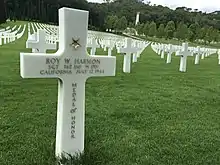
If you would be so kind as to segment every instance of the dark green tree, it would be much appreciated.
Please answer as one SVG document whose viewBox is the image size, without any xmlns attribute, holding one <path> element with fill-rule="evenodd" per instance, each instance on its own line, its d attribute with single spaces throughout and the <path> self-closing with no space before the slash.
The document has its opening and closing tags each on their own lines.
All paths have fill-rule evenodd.
<svg viewBox="0 0 220 165">
<path fill-rule="evenodd" d="M 165 35 L 165 28 L 164 24 L 160 24 L 160 25 L 157 31 L 157 37 L 160 38 L 164 37 Z"/>
<path fill-rule="evenodd" d="M 108 29 L 113 29 L 111 30 L 116 29 L 117 29 L 117 27 L 119 23 L 118 17 L 114 15 L 110 15 L 109 17 L 108 15 L 105 21 L 105 27 Z"/>
<path fill-rule="evenodd" d="M 139 35 L 144 34 L 144 28 L 145 24 L 141 23 L 143 24 L 138 23 L 138 26 L 137 24 L 136 29 Z"/>
<path fill-rule="evenodd" d="M 187 38 L 188 30 L 187 25 L 182 22 L 180 22 L 177 27 L 177 29 L 175 35 L 176 33 L 175 37 L 181 40 L 185 40 Z"/>
<path fill-rule="evenodd" d="M 114 30 L 118 30 L 118 28 L 120 25 L 119 26 L 120 22 L 120 18 L 119 20 L 118 16 L 114 15 L 113 18 L 113 28 Z"/>
<path fill-rule="evenodd" d="M 149 23 L 147 23 L 149 22 L 145 23 L 143 31 L 144 35 L 147 36 L 149 35 Z"/>
<path fill-rule="evenodd" d="M 6 20 L 6 14 L 5 1 L 4 0 L 0 0 L 0 24 L 5 22 Z"/>
<path fill-rule="evenodd" d="M 174 10 L 164 7 L 160 5 L 148 5 L 151 3 L 144 3 L 143 0 L 105 0 L 109 3 L 101 3 L 103 4 L 89 2 L 86 0 L 20 0 L 5 0 L 6 10 L 6 18 L 4 12 L 5 13 L 3 0 L 0 0 L 0 20 L 5 20 L 7 18 L 13 19 L 33 21 L 55 24 L 59 23 L 58 22 L 58 9 L 62 7 L 68 7 L 85 10 L 89 11 L 89 28 L 104 31 L 108 27 L 115 28 L 106 25 L 106 21 L 108 16 L 116 16 L 121 19 L 125 15 L 130 28 L 136 28 L 134 22 L 135 24 L 136 15 L 137 11 L 141 13 L 140 18 L 141 25 L 145 23 L 154 21 L 158 25 L 163 24 L 167 27 L 168 22 L 171 21 L 178 25 L 181 21 L 188 26 L 195 24 L 199 24 L 200 29 L 206 26 L 210 27 L 211 25 L 213 28 L 215 33 L 218 33 L 218 30 L 220 30 L 220 12 L 217 11 L 213 13 L 204 13 L 200 11 L 184 7 L 178 7 Z M 167 29 L 167 37 L 172 38 L 174 35 L 175 30 Z M 189 32 L 189 37 L 192 39 L 198 39 L 200 32 L 195 35 Z M 191 28 L 191 32 L 194 32 Z M 174 36 L 179 36 L 177 34 Z"/>
<path fill-rule="evenodd" d="M 191 24 L 188 29 L 188 37 L 187 38 L 191 41 L 195 41 L 199 36 L 200 31 L 200 27 L 199 27 L 198 23 L 193 23 L 195 24 Z"/>
<path fill-rule="evenodd" d="M 155 22 L 151 22 L 149 26 L 149 30 L 148 35 L 149 36 L 151 37 L 156 36 L 157 32 L 157 27 Z"/>
<path fill-rule="evenodd" d="M 127 23 L 128 25 L 127 20 L 125 16 L 124 16 L 120 18 L 118 22 L 118 29 L 121 30 L 125 30 L 127 27 Z"/>
<path fill-rule="evenodd" d="M 174 21 L 169 21 L 167 24 L 166 29 L 165 27 L 166 38 L 172 39 L 174 36 L 175 29 L 175 25 Z"/>
</svg>

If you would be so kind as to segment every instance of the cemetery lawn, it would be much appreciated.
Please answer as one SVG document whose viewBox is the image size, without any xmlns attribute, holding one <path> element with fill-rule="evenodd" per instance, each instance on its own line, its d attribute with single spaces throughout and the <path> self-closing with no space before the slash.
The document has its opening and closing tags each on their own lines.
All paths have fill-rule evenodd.
<svg viewBox="0 0 220 165">
<path fill-rule="evenodd" d="M 80 161 L 82 165 L 180 165 L 214 165 L 220 164 L 220 119 L 220 76 L 219 67 L 216 54 L 201 61 L 200 65 L 194 65 L 192 57 L 188 58 L 187 74 L 178 72 L 179 64 L 179 57 L 174 57 L 171 64 L 167 65 L 164 60 L 162 60 L 148 47 L 143 53 L 137 63 L 132 64 L 132 74 L 126 74 L 122 73 L 122 67 L 123 57 L 114 53 L 117 57 L 117 72 L 115 77 L 96 78 L 92 78 L 87 81 L 86 90 L 86 121 L 85 154 Z M 30 52 L 30 50 L 25 48 L 26 34 L 23 38 L 13 43 L 0 47 L 0 144 L 0 165 L 51 165 L 55 164 L 55 141 L 57 94 L 57 79 L 23 79 L 20 77 L 19 60 L 19 52 Z M 97 54 L 108 54 L 101 50 Z"/>
</svg>

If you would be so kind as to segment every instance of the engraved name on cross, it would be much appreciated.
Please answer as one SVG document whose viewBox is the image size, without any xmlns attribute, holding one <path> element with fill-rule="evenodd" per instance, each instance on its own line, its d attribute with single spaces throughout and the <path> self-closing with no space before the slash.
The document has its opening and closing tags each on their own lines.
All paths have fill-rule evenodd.
<svg viewBox="0 0 220 165">
<path fill-rule="evenodd" d="M 67 8 L 61 8 L 59 11 L 59 49 L 55 54 L 33 53 L 20 53 L 20 64 L 21 76 L 24 78 L 58 78 L 59 81 L 58 90 L 57 131 L 56 136 L 56 156 L 67 153 L 73 155 L 84 150 L 84 132 L 85 110 L 85 85 L 87 78 L 98 76 L 115 76 L 116 59 L 115 57 L 99 56 L 89 56 L 86 49 L 88 25 L 88 11 L 79 10 Z"/>
</svg>

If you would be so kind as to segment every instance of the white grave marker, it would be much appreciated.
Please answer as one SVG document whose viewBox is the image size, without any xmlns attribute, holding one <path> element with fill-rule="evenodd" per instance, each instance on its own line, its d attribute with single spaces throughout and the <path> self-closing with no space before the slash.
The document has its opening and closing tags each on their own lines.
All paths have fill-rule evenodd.
<svg viewBox="0 0 220 165">
<path fill-rule="evenodd" d="M 132 46 L 132 40 L 131 38 L 127 38 L 126 41 L 126 46 L 125 48 L 121 48 L 120 51 L 120 53 L 125 53 L 124 57 L 123 66 L 123 72 L 128 73 L 130 73 L 131 63 L 131 53 L 136 53 L 137 51 L 137 49 L 133 47 Z"/>
<path fill-rule="evenodd" d="M 167 56 L 167 61 L 166 62 L 167 64 L 171 63 L 172 56 L 173 50 L 171 43 L 170 45 L 169 43 L 168 47 L 167 51 L 168 49 L 167 53 L 168 51 Z"/>
<path fill-rule="evenodd" d="M 84 133 L 85 111 L 85 85 L 87 78 L 98 76 L 115 76 L 116 59 L 115 57 L 99 56 L 89 56 L 86 49 L 88 25 L 88 12 L 86 11 L 67 8 L 61 8 L 59 11 L 59 49 L 55 54 L 33 53 L 20 53 L 20 69 L 22 78 L 58 78 L 59 83 L 58 90 L 57 132 L 56 135 L 56 156 L 59 156 L 63 153 L 67 153 L 73 155 L 84 150 Z"/>
<path fill-rule="evenodd" d="M 95 55 L 96 53 L 96 49 L 99 48 L 100 48 L 100 46 L 97 42 L 95 38 L 92 38 L 92 42 L 90 46 L 91 46 L 90 55 Z"/>
<path fill-rule="evenodd" d="M 112 51 L 114 47 L 114 43 L 111 41 L 109 41 L 108 48 L 108 56 L 112 56 Z"/>
<path fill-rule="evenodd" d="M 196 52 L 195 61 L 196 66 L 198 63 L 199 65 L 200 55 L 202 53 L 200 49 L 200 46 L 197 46 L 197 48 L 195 52 Z"/>
<path fill-rule="evenodd" d="M 137 62 L 138 54 L 140 54 L 139 50 L 140 52 L 141 50 L 138 46 L 138 42 L 136 41 L 135 43 L 136 53 L 133 53 L 132 56 L 132 62 L 135 63 Z"/>
<path fill-rule="evenodd" d="M 26 48 L 29 48 L 29 44 L 27 43 L 32 42 L 36 42 L 37 38 L 37 33 L 34 33 L 28 36 L 28 40 L 26 42 Z M 33 48 L 32 49 L 32 53 L 36 53 L 39 51 L 37 49 Z M 31 45 L 30 44 L 30 46 L 31 46 Z"/>
<path fill-rule="evenodd" d="M 162 45 L 161 49 L 162 47 L 161 54 L 161 59 L 164 59 L 165 55 L 164 56 L 165 50 L 165 45 L 163 43 Z"/>
<path fill-rule="evenodd" d="M 55 50 L 56 48 L 56 44 L 54 44 L 46 43 L 46 32 L 44 30 L 40 30 L 40 28 L 37 32 L 37 41 L 33 41 L 29 42 L 26 43 L 27 47 L 28 48 L 32 48 L 37 50 L 37 52 L 42 53 L 46 53 L 46 50 Z"/>
<path fill-rule="evenodd" d="M 205 57 L 205 51 L 204 49 L 201 57 L 202 61 Z"/>
<path fill-rule="evenodd" d="M 217 53 L 218 53 L 218 64 L 220 64 L 220 48 Z"/>
<path fill-rule="evenodd" d="M 188 44 L 187 43 L 183 43 L 182 46 L 182 50 L 177 52 L 176 54 L 177 56 L 181 56 L 180 62 L 180 66 L 179 71 L 182 72 L 186 72 L 187 58 L 187 56 L 192 56 L 192 54 L 189 50 L 188 52 Z"/>
</svg>

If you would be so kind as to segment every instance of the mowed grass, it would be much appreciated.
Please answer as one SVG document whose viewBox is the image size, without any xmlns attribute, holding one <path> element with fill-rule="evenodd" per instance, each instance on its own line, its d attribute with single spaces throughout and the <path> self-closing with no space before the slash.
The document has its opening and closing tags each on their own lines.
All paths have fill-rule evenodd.
<svg viewBox="0 0 220 165">
<path fill-rule="evenodd" d="M 85 153 L 81 161 L 83 165 L 202 165 L 215 165 L 220 164 L 220 73 L 216 54 L 201 61 L 200 65 L 193 65 L 194 60 L 192 57 L 188 58 L 187 74 L 178 72 L 179 66 L 179 57 L 173 57 L 171 64 L 165 64 L 165 60 L 160 59 L 149 47 L 143 52 L 137 63 L 132 64 L 132 71 L 129 75 L 122 72 L 123 56 L 113 53 L 117 58 L 117 71 L 115 77 L 89 78 L 86 85 L 86 122 Z M 0 165 L 51 165 L 55 164 L 55 144 L 57 93 L 57 79 L 23 79 L 20 77 L 19 56 L 20 51 L 29 52 L 31 51 L 25 47 L 26 34 L 23 38 L 13 43 L 0 47 L 0 144 Z M 98 54 L 107 55 L 102 50 L 98 50 Z"/>
</svg>

